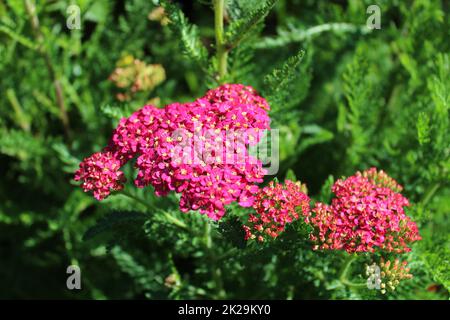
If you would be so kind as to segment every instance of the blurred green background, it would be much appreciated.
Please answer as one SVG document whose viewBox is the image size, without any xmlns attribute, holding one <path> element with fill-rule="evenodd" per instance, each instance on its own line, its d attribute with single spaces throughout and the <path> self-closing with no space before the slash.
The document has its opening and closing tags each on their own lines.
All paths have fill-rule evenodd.
<svg viewBox="0 0 450 320">
<path fill-rule="evenodd" d="M 183 221 L 188 227 L 182 231 L 129 197 L 115 195 L 100 203 L 81 190 L 72 179 L 80 161 L 106 144 L 117 121 L 147 103 L 163 106 L 173 101 L 192 101 L 216 85 L 214 54 L 214 16 L 210 0 L 176 1 L 184 16 L 175 6 L 165 12 L 156 1 L 142 0 L 58 0 L 38 1 L 0 0 L 0 298 L 93 298 L 97 299 L 138 298 L 226 298 L 361 299 L 448 299 L 449 279 L 450 146 L 449 129 L 449 5 L 448 1 L 353 0 L 345 1 L 279 0 L 264 21 L 255 25 L 250 35 L 229 53 L 227 82 L 248 84 L 270 97 L 272 126 L 281 130 L 281 166 L 276 178 L 295 177 L 308 185 L 310 195 L 316 200 L 328 200 L 332 180 L 374 166 L 383 169 L 405 187 L 404 193 L 413 204 L 407 213 L 418 223 L 423 238 L 406 257 L 415 277 L 388 296 L 336 286 L 335 280 L 343 254 L 312 252 L 305 241 L 301 241 L 295 225 L 273 244 L 259 248 L 242 248 L 239 218 L 242 209 L 232 207 L 222 224 L 212 223 L 195 212 L 185 216 L 177 210 L 177 197 L 156 198 L 151 189 L 141 190 L 128 186 L 132 197 L 139 197 Z M 264 2 L 257 0 L 228 0 L 224 25 L 246 17 Z M 271 83 L 267 75 L 301 50 L 307 52 L 300 63 L 287 64 L 286 83 Z M 66 289 L 66 267 L 72 264 L 80 265 L 82 272 L 82 291 Z M 369 30 L 366 25 L 368 5 L 377 4 L 381 10 L 381 29 Z M 78 7 L 80 11 L 80 29 L 68 29 L 66 22 L 72 23 Z M 126 171 L 131 178 L 134 172 L 130 166 Z"/>
</svg>

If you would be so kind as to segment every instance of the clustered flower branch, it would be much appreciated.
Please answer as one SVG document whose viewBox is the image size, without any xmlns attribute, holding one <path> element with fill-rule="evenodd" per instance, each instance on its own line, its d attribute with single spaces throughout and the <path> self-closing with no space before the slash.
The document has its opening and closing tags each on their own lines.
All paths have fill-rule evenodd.
<svg viewBox="0 0 450 320">
<path fill-rule="evenodd" d="M 173 191 L 181 194 L 179 207 L 182 212 L 199 211 L 214 220 L 222 219 L 226 211 L 226 206 L 235 201 L 242 207 L 251 207 L 251 212 L 243 225 L 246 240 L 262 243 L 278 237 L 289 223 L 299 220 L 308 225 L 311 231 L 309 235 L 313 250 L 345 250 L 349 255 L 339 279 L 345 285 L 357 287 L 362 284 L 354 285 L 346 278 L 355 253 L 389 252 L 398 254 L 410 251 L 410 244 L 421 239 L 417 226 L 405 213 L 404 208 L 411 204 L 400 192 L 403 188 L 383 171 L 372 168 L 335 182 L 331 189 L 335 196 L 329 204 L 318 202 L 312 208 L 305 184 L 288 180 L 283 184 L 271 181 L 266 187 L 260 188 L 265 172 L 260 161 L 249 155 L 246 148 L 240 153 L 227 153 L 227 147 L 212 155 L 213 161 L 208 161 L 201 157 L 192 160 L 192 154 L 179 146 L 184 144 L 196 134 L 201 133 L 200 143 L 196 148 L 204 149 L 213 142 L 226 145 L 230 142 L 224 134 L 228 130 L 251 129 L 254 134 L 234 138 L 247 145 L 255 144 L 260 140 L 262 130 L 270 129 L 269 104 L 252 87 L 239 84 L 226 84 L 207 92 L 205 96 L 191 103 L 173 103 L 161 109 L 148 105 L 122 120 L 114 131 L 109 143 L 103 150 L 83 160 L 75 175 L 75 180 L 81 181 L 83 190 L 93 192 L 95 199 L 102 200 L 112 192 L 124 189 L 125 176 L 120 169 L 131 159 L 136 158 L 137 176 L 134 183 L 140 189 L 152 185 L 157 196 L 164 196 Z M 394 287 L 399 280 L 406 278 L 405 263 L 396 263 L 400 276 L 389 282 L 389 287 Z M 214 134 L 205 139 L 205 134 L 212 131 Z M 237 158 L 246 160 L 243 164 Z"/>
<path fill-rule="evenodd" d="M 179 205 L 181 212 L 198 211 L 215 221 L 219 220 L 225 215 L 227 206 L 234 202 L 248 209 L 249 214 L 242 226 L 246 241 L 254 241 L 260 244 L 268 244 L 283 233 L 287 225 L 296 221 L 307 225 L 310 232 L 306 240 L 311 242 L 312 250 L 335 251 L 345 251 L 347 256 L 337 277 L 342 285 L 355 288 L 366 287 L 367 283 L 356 283 L 349 280 L 352 264 L 360 253 L 402 254 L 411 250 L 410 244 L 421 239 L 417 226 L 405 213 L 405 208 L 411 204 L 401 193 L 403 187 L 381 170 L 371 168 L 335 182 L 331 189 L 335 197 L 328 203 L 317 202 L 312 206 L 304 183 L 287 180 L 283 184 L 273 181 L 261 188 L 265 172 L 261 161 L 250 155 L 246 147 L 237 152 L 228 152 L 231 143 L 231 151 L 236 151 L 238 145 L 255 146 L 261 138 L 263 130 L 270 130 L 269 104 L 254 88 L 240 84 L 223 84 L 190 103 L 172 103 L 161 109 L 151 105 L 147 105 L 121 121 L 113 133 L 109 143 L 103 150 L 85 158 L 75 174 L 75 178 L 86 192 L 92 192 L 96 199 L 101 200 L 109 196 L 111 192 L 123 190 L 125 178 L 121 168 L 132 159 L 136 159 L 137 175 L 134 182 L 138 188 L 153 186 L 156 196 L 164 196 L 172 191 L 181 194 Z M 412 278 L 404 260 L 386 261 L 382 258 L 379 264 L 374 263 L 367 268 L 366 276 L 384 293 L 388 290 L 394 290 L 400 280 Z M 214 0 L 216 49 L 216 58 L 219 82 L 223 81 L 227 71 L 227 52 L 223 20 L 225 7 L 223 0 Z M 209 223 L 204 234 L 214 269 L 212 275 L 218 289 L 217 297 L 224 297 L 217 260 L 212 243 Z M 225 146 L 208 154 L 213 161 L 194 155 L 198 150 L 202 155 L 213 144 Z M 255 14 L 254 22 L 273 6 L 274 1 L 270 1 L 268 5 Z M 194 137 L 201 137 L 193 150 L 185 148 Z M 226 132 L 234 132 L 231 142 L 227 138 Z M 178 226 L 188 228 L 182 221 L 176 220 Z M 245 129 L 247 133 L 242 136 L 236 132 Z M 116 71 L 113 80 L 120 75 Z"/>
<path fill-rule="evenodd" d="M 265 172 L 260 161 L 241 149 L 239 153 L 229 153 L 225 147 L 220 153 L 212 154 L 213 162 L 203 158 L 192 159 L 192 154 L 186 154 L 185 149 L 178 146 L 188 143 L 197 134 L 202 138 L 195 147 L 204 150 L 213 142 L 224 144 L 230 143 L 225 137 L 226 131 L 239 132 L 241 128 L 249 129 L 248 142 L 254 144 L 258 142 L 262 130 L 269 129 L 270 120 L 267 113 L 269 106 L 264 98 L 259 96 L 252 87 L 236 84 L 234 85 L 223 85 L 207 92 L 205 96 L 191 103 L 173 103 L 162 109 L 147 105 L 119 123 L 107 147 L 102 151 L 94 154 L 83 161 L 75 176 L 75 180 L 82 181 L 82 186 L 85 191 L 92 191 L 96 199 L 101 200 L 107 197 L 113 189 L 118 191 L 123 189 L 125 178 L 120 168 L 133 158 L 137 158 L 136 165 L 138 172 L 135 183 L 140 189 L 149 185 L 154 186 L 156 195 L 161 196 L 167 195 L 171 190 L 181 194 L 180 211 L 198 210 L 216 221 L 225 214 L 225 206 L 237 200 L 241 206 L 247 207 L 253 204 L 254 195 L 259 188 L 255 185 L 261 182 Z M 214 135 L 209 139 L 204 138 L 212 131 Z M 237 136 L 234 139 L 239 141 L 241 137 Z"/>
</svg>

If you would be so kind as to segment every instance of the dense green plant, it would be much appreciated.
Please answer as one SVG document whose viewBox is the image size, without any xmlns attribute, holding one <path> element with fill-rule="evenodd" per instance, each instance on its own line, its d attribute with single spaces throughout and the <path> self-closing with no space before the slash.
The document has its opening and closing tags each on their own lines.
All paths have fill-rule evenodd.
<svg viewBox="0 0 450 320">
<path fill-rule="evenodd" d="M 340 4 L 329 1 L 216 0 L 208 1 L 66 1 L 0 0 L 0 145 L 0 277 L 2 298 L 165 298 L 390 299 L 448 299 L 450 287 L 449 248 L 450 176 L 450 136 L 449 103 L 450 75 L 448 3 L 432 0 L 401 1 L 380 0 L 382 29 L 368 30 L 366 9 L 373 1 L 350 1 Z M 125 190 L 99 202 L 83 192 L 72 179 L 80 160 L 104 146 L 117 122 L 150 101 L 160 107 L 175 101 L 192 101 L 220 83 L 241 83 L 255 87 L 271 106 L 271 127 L 280 130 L 280 168 L 276 180 L 299 180 L 307 185 L 313 202 L 329 203 L 333 196 L 330 189 L 335 180 L 376 165 L 405 186 L 402 192 L 412 204 L 406 211 L 418 225 L 422 238 L 400 259 L 408 261 L 414 278 L 403 281 L 393 292 L 384 293 L 358 285 L 365 281 L 364 266 L 380 260 L 380 255 L 358 254 L 356 258 L 343 251 L 312 251 L 307 228 L 301 221 L 294 222 L 277 238 L 262 244 L 244 241 L 242 220 L 250 211 L 237 205 L 228 206 L 226 215 L 217 223 L 195 212 L 180 213 L 176 194 L 157 198 L 150 188 L 136 189 L 128 182 Z M 151 64 L 163 65 L 166 79 L 129 97 L 126 101 L 118 101 L 116 93 L 124 91 L 108 79 L 127 57 Z M 66 266 L 73 264 L 81 266 L 83 291 L 66 290 Z M 66 29 L 67 8 L 71 3 L 80 6 L 82 30 Z M 134 180 L 132 164 L 124 168 L 129 181 Z M 383 256 L 394 261 L 395 255 Z"/>
</svg>

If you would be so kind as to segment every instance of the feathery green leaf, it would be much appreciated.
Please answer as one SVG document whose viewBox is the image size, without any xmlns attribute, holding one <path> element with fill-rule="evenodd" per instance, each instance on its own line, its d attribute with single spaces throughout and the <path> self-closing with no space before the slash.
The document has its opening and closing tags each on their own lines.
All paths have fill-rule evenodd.
<svg viewBox="0 0 450 320">
<path fill-rule="evenodd" d="M 231 48 L 236 47 L 239 43 L 250 35 L 254 29 L 268 14 L 274 6 L 277 0 L 266 0 L 263 5 L 259 8 L 253 11 L 246 16 L 237 20 L 233 21 L 225 35 L 225 39 L 226 47 Z"/>
<path fill-rule="evenodd" d="M 298 67 L 304 56 L 305 52 L 303 49 L 299 53 L 291 57 L 279 68 L 274 69 L 271 73 L 264 78 L 265 88 L 265 96 L 269 103 L 276 103 L 291 94 L 286 89 L 290 83 L 298 74 Z"/>
<path fill-rule="evenodd" d="M 161 4 L 165 9 L 170 20 L 170 24 L 169 25 L 175 34 L 176 33 L 179 37 L 183 52 L 191 59 L 201 65 L 204 66 L 208 64 L 208 53 L 199 36 L 197 26 L 190 23 L 189 22 L 180 8 L 167 0 L 162 0 Z"/>
<path fill-rule="evenodd" d="M 134 224 L 138 224 L 143 225 L 146 219 L 146 215 L 142 213 L 133 211 L 114 211 L 97 221 L 95 225 L 87 230 L 83 237 L 83 240 L 88 240 L 93 238 L 100 234 L 114 229 L 119 227 L 128 226 Z"/>
</svg>

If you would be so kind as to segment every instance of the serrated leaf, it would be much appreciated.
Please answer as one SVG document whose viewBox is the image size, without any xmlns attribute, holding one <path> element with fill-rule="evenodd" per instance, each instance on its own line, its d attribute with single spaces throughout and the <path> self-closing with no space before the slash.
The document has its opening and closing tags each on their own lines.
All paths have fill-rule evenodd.
<svg viewBox="0 0 450 320">
<path fill-rule="evenodd" d="M 304 57 L 305 51 L 301 50 L 299 53 L 287 59 L 287 61 L 279 68 L 274 69 L 270 74 L 265 77 L 264 81 L 266 89 L 265 90 L 265 96 L 269 103 L 275 103 L 281 100 L 285 96 L 290 95 L 290 93 L 286 90 L 289 84 L 298 74 L 298 70 L 297 68 Z"/>
<path fill-rule="evenodd" d="M 113 211 L 101 219 L 97 221 L 95 225 L 87 230 L 83 237 L 84 242 L 85 241 L 93 238 L 100 234 L 118 227 L 131 224 L 143 224 L 147 218 L 146 214 L 138 212 L 132 211 Z"/>
<path fill-rule="evenodd" d="M 35 137 L 30 133 L 18 130 L 0 130 L 0 153 L 15 157 L 23 161 L 31 160 L 32 161 L 43 156 L 45 154 L 46 148 L 45 142 L 40 139 Z M 20 145 L 20 148 L 16 147 Z"/>
<path fill-rule="evenodd" d="M 302 42 L 318 36 L 325 32 L 331 32 L 340 33 L 349 32 L 354 33 L 358 32 L 364 34 L 371 32 L 372 31 L 365 26 L 360 26 L 347 23 L 328 23 L 320 25 L 314 26 L 307 29 L 300 28 L 291 26 L 288 30 L 280 30 L 278 36 L 274 37 L 267 37 L 263 38 L 258 42 L 254 44 L 254 48 L 259 49 L 268 49 L 284 47 L 292 43 Z"/>
<path fill-rule="evenodd" d="M 128 116 L 129 114 L 129 110 L 123 110 L 125 109 L 118 106 L 114 106 L 107 104 L 108 105 L 103 105 L 100 107 L 100 111 L 105 115 L 111 119 L 115 120 L 119 120 Z"/>
<path fill-rule="evenodd" d="M 236 47 L 239 43 L 250 35 L 255 27 L 259 23 L 264 19 L 274 6 L 277 0 L 266 0 L 264 4 L 259 8 L 251 12 L 244 17 L 237 20 L 233 21 L 225 35 L 225 43 L 226 47 L 231 48 Z"/>
<path fill-rule="evenodd" d="M 420 256 L 426 267 L 428 271 L 432 276 L 434 280 L 440 283 L 450 292 L 450 262 L 449 258 L 450 254 L 449 245 L 449 241 L 442 246 L 434 246 L 432 250 L 428 249 L 421 251 Z"/>
<path fill-rule="evenodd" d="M 198 34 L 198 29 L 196 25 L 190 24 L 181 9 L 177 6 L 166 0 L 164 0 L 160 3 L 167 13 L 170 20 L 169 26 L 173 31 L 179 37 L 183 52 L 190 58 L 199 64 L 203 67 L 208 64 L 208 53 Z"/>
<path fill-rule="evenodd" d="M 128 252 L 119 246 L 115 246 L 110 251 L 116 262 L 121 270 L 127 274 L 145 291 L 151 291 L 155 285 L 161 284 L 163 280 L 160 275 L 156 274 L 151 270 L 142 265 Z"/>
<path fill-rule="evenodd" d="M 418 139 L 420 144 L 423 145 L 429 142 L 430 142 L 430 120 L 429 116 L 425 113 L 421 112 L 418 117 L 417 124 L 417 131 Z"/>
<path fill-rule="evenodd" d="M 62 163 L 64 164 L 63 168 L 64 172 L 68 173 L 72 173 L 76 171 L 79 167 L 80 159 L 77 158 L 71 154 L 68 148 L 65 144 L 58 142 L 56 142 L 51 145 L 52 149 L 56 152 L 57 156 Z"/>
</svg>

